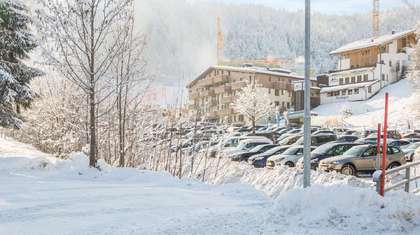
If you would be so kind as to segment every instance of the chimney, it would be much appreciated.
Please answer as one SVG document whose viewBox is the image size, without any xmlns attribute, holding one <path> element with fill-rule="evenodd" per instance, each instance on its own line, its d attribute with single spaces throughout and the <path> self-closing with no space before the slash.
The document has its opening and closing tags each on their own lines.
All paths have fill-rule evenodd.
<svg viewBox="0 0 420 235">
<path fill-rule="evenodd" d="M 395 30 L 392 30 L 392 35 L 394 35 L 396 33 Z"/>
</svg>

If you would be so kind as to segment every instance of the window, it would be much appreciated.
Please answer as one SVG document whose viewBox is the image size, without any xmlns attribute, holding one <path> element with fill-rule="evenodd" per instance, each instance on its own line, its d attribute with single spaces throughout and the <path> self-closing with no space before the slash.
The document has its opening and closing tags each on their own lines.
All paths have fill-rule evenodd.
<svg viewBox="0 0 420 235">
<path fill-rule="evenodd" d="M 354 92 L 355 94 L 359 94 L 359 89 L 355 89 Z"/>
<path fill-rule="evenodd" d="M 363 77 L 363 79 L 366 83 L 368 80 L 368 74 L 364 74 Z"/>
<path fill-rule="evenodd" d="M 282 108 L 285 108 L 285 102 L 283 100 L 282 104 Z"/>
<path fill-rule="evenodd" d="M 275 89 L 275 96 L 279 96 L 279 90 L 277 89 Z"/>
<path fill-rule="evenodd" d="M 353 90 L 348 90 L 348 95 L 352 95 L 353 94 Z"/>
<path fill-rule="evenodd" d="M 372 93 L 372 87 L 370 85 L 368 88 L 368 93 Z"/>
<path fill-rule="evenodd" d="M 345 84 L 349 84 L 350 83 L 350 79 L 351 78 L 347 77 L 345 79 Z"/>
<path fill-rule="evenodd" d="M 287 107 L 289 110 L 290 106 L 290 102 L 287 102 Z"/>
<path fill-rule="evenodd" d="M 281 90 L 281 95 L 284 95 L 284 90 Z"/>
<path fill-rule="evenodd" d="M 382 74 L 381 78 L 382 76 L 382 81 L 385 81 L 385 74 Z"/>
<path fill-rule="evenodd" d="M 278 107 L 280 103 L 277 101 L 275 103 L 276 108 L 277 107 Z"/>
<path fill-rule="evenodd" d="M 346 94 L 346 90 L 344 90 L 341 92 L 344 97 Z"/>
<path fill-rule="evenodd" d="M 351 77 L 351 83 L 355 83 L 356 82 L 356 78 L 355 77 Z"/>
<path fill-rule="evenodd" d="M 344 84 L 344 79 L 342 78 L 339 79 L 339 84 L 342 85 Z"/>
<path fill-rule="evenodd" d="M 340 92 L 339 91 L 335 91 L 334 94 L 334 96 L 339 96 L 340 94 Z"/>
<path fill-rule="evenodd" d="M 392 61 L 389 61 L 389 67 L 392 67 Z"/>
<path fill-rule="evenodd" d="M 357 81 L 358 83 L 362 82 L 362 75 L 358 75 L 357 77 Z"/>
</svg>

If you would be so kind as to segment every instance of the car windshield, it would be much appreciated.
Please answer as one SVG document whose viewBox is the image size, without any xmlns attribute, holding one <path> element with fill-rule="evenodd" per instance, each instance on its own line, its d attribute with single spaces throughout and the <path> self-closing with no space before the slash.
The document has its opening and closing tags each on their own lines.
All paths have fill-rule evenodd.
<svg viewBox="0 0 420 235">
<path fill-rule="evenodd" d="M 323 154 L 327 153 L 327 151 L 331 149 L 332 146 L 329 144 L 324 144 L 326 145 L 322 145 L 314 150 L 313 153 L 318 154 Z"/>
<path fill-rule="evenodd" d="M 296 153 L 301 147 L 293 147 L 291 148 L 290 148 L 283 153 L 285 155 L 295 155 Z"/>
<path fill-rule="evenodd" d="M 356 146 L 354 147 L 353 147 L 347 151 L 342 155 L 346 156 L 359 156 L 365 151 L 367 147 L 365 146 Z"/>
</svg>

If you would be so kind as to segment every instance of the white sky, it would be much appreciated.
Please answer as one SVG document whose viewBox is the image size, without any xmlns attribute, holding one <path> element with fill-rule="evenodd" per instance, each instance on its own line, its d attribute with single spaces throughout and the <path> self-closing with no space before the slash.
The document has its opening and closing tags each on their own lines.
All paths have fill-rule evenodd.
<svg viewBox="0 0 420 235">
<path fill-rule="evenodd" d="M 332 14 L 342 14 L 363 13 L 369 11 L 371 11 L 373 2 L 372 0 L 312 0 L 311 3 L 314 11 Z M 295 10 L 304 9 L 304 4 L 305 0 L 188 0 L 191 2 L 203 1 L 214 2 L 219 2 L 237 4 L 246 3 L 266 5 L 271 7 L 291 10 Z M 381 9 L 389 9 L 404 6 L 403 0 L 380 0 Z M 420 4 L 420 0 L 409 0 L 407 1 L 413 4 Z"/>
</svg>

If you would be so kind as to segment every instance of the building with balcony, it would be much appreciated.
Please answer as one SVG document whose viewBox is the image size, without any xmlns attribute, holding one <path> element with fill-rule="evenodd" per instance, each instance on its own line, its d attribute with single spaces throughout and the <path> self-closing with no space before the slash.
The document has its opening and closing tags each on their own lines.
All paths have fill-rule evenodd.
<svg viewBox="0 0 420 235">
<path fill-rule="evenodd" d="M 370 38 L 350 43 L 329 53 L 334 56 L 338 56 L 337 68 L 328 74 L 328 87 L 321 88 L 321 104 L 331 103 L 345 101 L 357 101 L 369 99 L 384 87 L 391 83 L 396 82 L 404 78 L 409 62 L 409 54 L 416 43 L 416 37 L 414 29 L 398 33 L 393 32 L 390 34 L 381 36 L 374 38 Z"/>
<path fill-rule="evenodd" d="M 240 67 L 230 66 L 213 66 L 209 68 L 188 84 L 189 102 L 189 109 L 197 112 L 204 119 L 209 121 L 229 123 L 243 122 L 245 121 L 243 116 L 235 112 L 232 104 L 236 101 L 236 96 L 248 83 L 255 83 L 260 85 L 259 91 L 268 93 L 273 103 L 277 106 L 279 111 L 283 112 L 287 110 L 300 110 L 304 108 L 296 105 L 302 105 L 301 99 L 304 95 L 294 91 L 294 83 L 303 81 L 303 77 L 297 75 L 287 70 L 275 68 L 256 67 L 249 65 L 245 65 Z M 311 93 L 313 94 L 312 100 L 315 105 L 320 103 L 320 95 L 316 80 L 312 80 L 312 85 L 314 89 Z"/>
</svg>

